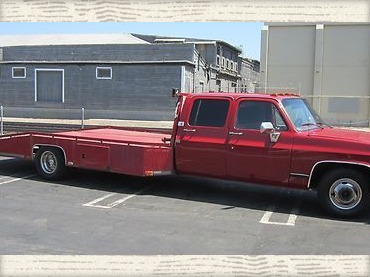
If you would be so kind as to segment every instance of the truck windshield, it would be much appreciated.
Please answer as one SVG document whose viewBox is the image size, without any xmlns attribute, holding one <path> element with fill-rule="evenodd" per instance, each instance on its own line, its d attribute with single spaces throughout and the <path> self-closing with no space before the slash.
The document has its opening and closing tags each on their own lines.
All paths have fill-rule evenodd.
<svg viewBox="0 0 370 277">
<path fill-rule="evenodd" d="M 282 103 L 292 123 L 293 123 L 297 130 L 301 131 L 319 128 L 323 128 L 325 124 L 318 115 L 310 106 L 305 99 L 295 98 L 291 99 L 286 99 L 282 100 Z"/>
</svg>

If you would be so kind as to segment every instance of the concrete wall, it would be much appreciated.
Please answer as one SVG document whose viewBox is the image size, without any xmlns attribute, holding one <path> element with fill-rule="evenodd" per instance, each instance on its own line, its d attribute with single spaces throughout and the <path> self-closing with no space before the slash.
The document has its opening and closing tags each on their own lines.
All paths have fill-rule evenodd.
<svg viewBox="0 0 370 277">
<path fill-rule="evenodd" d="M 216 43 L 212 44 L 196 44 L 196 46 L 195 46 L 197 50 L 208 63 L 215 65 L 216 63 L 216 58 L 217 52 L 216 47 Z"/>
<path fill-rule="evenodd" d="M 269 26 L 269 29 L 262 31 L 265 40 L 263 44 L 267 44 L 267 53 L 261 53 L 261 71 L 262 85 L 268 88 L 290 88 L 299 89 L 303 95 L 308 95 L 312 94 L 313 88 L 313 82 L 315 54 L 315 26 L 297 26 L 293 27 L 281 26 Z"/>
<path fill-rule="evenodd" d="M 370 24 L 309 24 L 305 25 L 283 24 L 269 24 L 262 29 L 261 58 L 261 84 L 267 92 L 272 91 L 276 88 L 286 88 L 291 91 L 296 91 L 310 100 L 316 110 L 325 118 L 333 123 L 369 124 L 370 72 Z"/>
<path fill-rule="evenodd" d="M 369 119 L 369 113 L 370 79 L 370 23 L 369 25 L 339 26 L 325 26 L 324 33 L 322 68 L 321 95 L 327 95 L 344 96 L 342 97 L 330 98 L 324 97 L 319 103 L 320 112 L 327 117 L 332 118 L 336 117 L 340 119 L 344 119 L 348 118 L 355 122 L 365 121 Z"/>
<path fill-rule="evenodd" d="M 251 60 L 245 59 L 241 59 L 240 65 L 240 71 L 241 79 L 239 83 L 239 91 L 243 93 L 259 93 L 258 89 L 260 86 L 260 77 L 259 66 L 259 62 Z"/>
</svg>

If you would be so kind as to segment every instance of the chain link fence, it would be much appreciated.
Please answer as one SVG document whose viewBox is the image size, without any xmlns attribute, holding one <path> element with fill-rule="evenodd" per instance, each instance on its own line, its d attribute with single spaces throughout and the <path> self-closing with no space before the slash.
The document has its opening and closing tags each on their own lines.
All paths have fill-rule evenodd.
<svg viewBox="0 0 370 277">
<path fill-rule="evenodd" d="M 52 132 L 89 127 L 106 126 L 126 127 L 134 129 L 172 129 L 175 106 L 169 106 L 168 111 L 148 111 L 144 117 L 142 111 L 137 111 L 133 110 L 129 111 L 125 110 L 120 111 L 116 110 L 98 110 L 90 108 L 57 108 L 27 107 L 18 107 L 0 106 L 0 134 L 23 131 L 35 131 Z M 173 105 L 171 102 L 169 105 Z M 165 118 L 162 118 L 164 114 Z"/>
<path fill-rule="evenodd" d="M 138 118 L 135 111 L 124 114 L 124 111 L 99 110 L 80 108 L 73 109 L 57 108 L 38 108 L 16 107 L 0 106 L 0 133 L 3 135 L 6 124 L 13 124 L 21 122 L 25 124 L 33 124 L 37 123 L 44 124 L 71 124 L 80 128 L 84 128 L 87 121 L 94 119 L 108 120 L 107 125 L 111 124 L 110 119 L 118 119 L 119 114 L 121 120 L 130 120 L 145 121 L 145 119 Z M 331 125 L 346 127 L 366 127 L 370 128 L 370 96 L 341 96 L 323 95 L 317 96 L 307 95 L 303 95 L 318 113 L 324 121 Z M 288 94 L 300 94 L 299 90 L 295 88 L 257 88 L 252 92 L 245 92 L 239 87 L 234 87 L 233 93 L 249 93 Z M 171 112 L 167 121 L 172 118 L 174 112 Z M 153 119 L 151 121 L 160 121 Z"/>
<path fill-rule="evenodd" d="M 85 121 L 86 117 L 84 108 L 78 109 L 52 109 L 34 108 L 14 107 L 0 106 L 0 134 L 2 135 L 6 132 L 12 131 L 14 129 L 21 129 L 23 128 L 28 129 L 34 126 L 46 125 L 53 126 L 51 129 L 55 130 L 55 126 L 73 126 L 75 128 L 85 128 Z"/>
<path fill-rule="evenodd" d="M 322 118 L 326 122 L 331 125 L 346 127 L 370 127 L 370 96 L 360 96 L 338 95 L 304 95 L 299 88 L 289 87 L 255 87 L 254 89 L 246 90 L 245 87 L 233 87 L 227 86 L 225 87 L 221 87 L 220 91 L 232 93 L 251 93 L 274 94 L 292 94 L 299 95 L 306 99 Z"/>
</svg>

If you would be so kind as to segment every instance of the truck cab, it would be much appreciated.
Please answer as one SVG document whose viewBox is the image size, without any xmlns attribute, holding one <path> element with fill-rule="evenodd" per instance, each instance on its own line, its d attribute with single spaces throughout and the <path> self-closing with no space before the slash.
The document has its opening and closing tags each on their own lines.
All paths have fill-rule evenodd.
<svg viewBox="0 0 370 277">
<path fill-rule="evenodd" d="M 176 136 L 173 142 L 174 146 L 175 168 L 178 173 L 242 181 L 246 182 L 304 189 L 317 189 L 324 208 L 337 215 L 351 216 L 368 206 L 369 191 L 370 147 L 370 133 L 334 128 L 325 124 L 305 100 L 297 95 L 231 94 L 209 93 L 205 94 L 181 94 L 175 120 Z"/>
</svg>

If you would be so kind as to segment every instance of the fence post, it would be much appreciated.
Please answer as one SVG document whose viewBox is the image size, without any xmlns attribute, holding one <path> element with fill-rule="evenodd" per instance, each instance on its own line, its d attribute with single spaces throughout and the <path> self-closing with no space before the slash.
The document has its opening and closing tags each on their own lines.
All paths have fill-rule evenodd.
<svg viewBox="0 0 370 277">
<path fill-rule="evenodd" d="M 0 127 L 1 131 L 0 129 L 0 134 L 3 135 L 4 133 L 3 119 L 4 115 L 4 109 L 2 105 L 0 108 L 0 119 L 1 117 L 0 121 L 1 121 L 0 125 L 1 125 Z"/>
<path fill-rule="evenodd" d="M 81 120 L 81 129 L 84 129 L 84 125 L 85 113 L 85 109 L 83 108 L 81 108 L 82 115 Z"/>
</svg>

